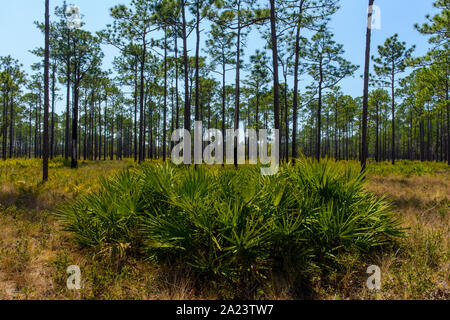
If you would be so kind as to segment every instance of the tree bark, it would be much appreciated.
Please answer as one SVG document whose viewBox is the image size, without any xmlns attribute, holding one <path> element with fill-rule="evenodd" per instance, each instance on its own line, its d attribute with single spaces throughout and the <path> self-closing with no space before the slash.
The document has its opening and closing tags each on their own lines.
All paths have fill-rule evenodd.
<svg viewBox="0 0 450 320">
<path fill-rule="evenodd" d="M 295 164 L 295 160 L 297 156 L 297 141 L 296 143 L 297 135 L 298 109 L 298 100 L 299 70 L 300 48 L 300 36 L 301 26 L 303 14 L 303 8 L 304 0 L 301 0 L 299 6 L 299 21 L 297 27 L 296 34 L 295 47 L 294 70 L 294 80 L 293 103 L 293 122 L 292 145 L 292 158 L 293 164 Z"/>
<path fill-rule="evenodd" d="M 64 154 L 66 161 L 69 157 L 69 152 L 70 136 L 69 138 L 70 132 L 70 98 L 71 90 L 70 92 L 71 82 L 71 77 L 70 79 L 71 71 L 70 62 L 71 56 L 70 52 L 68 52 L 66 58 L 66 84 L 67 88 L 66 95 L 66 117 L 65 140 L 65 154 Z M 70 50 L 70 31 L 68 28 L 67 35 L 67 42 L 68 50 Z"/>
<path fill-rule="evenodd" d="M 395 83 L 394 64 L 392 67 L 393 73 L 392 71 L 391 90 L 392 104 L 391 108 L 392 116 L 392 148 L 391 152 L 392 156 L 392 162 L 393 166 L 395 163 L 395 159 L 396 155 L 395 150 L 395 91 L 394 87 Z"/>
<path fill-rule="evenodd" d="M 11 90 L 10 99 L 10 120 L 9 145 L 9 158 L 13 158 L 14 154 L 14 115 L 15 111 L 14 106 L 14 94 L 13 90 Z"/>
<path fill-rule="evenodd" d="M 140 110 L 139 131 L 139 165 L 143 160 L 143 128 L 144 106 L 144 73 L 145 69 L 146 53 L 146 38 L 144 34 L 143 39 L 143 49 L 141 58 L 140 75 Z"/>
<path fill-rule="evenodd" d="M 184 95 L 185 93 L 184 110 L 184 129 L 190 131 L 190 120 L 191 114 L 190 110 L 189 87 L 188 62 L 187 47 L 187 32 L 186 28 L 187 28 L 185 8 L 185 1 L 183 0 L 181 1 L 182 21 L 182 27 L 183 49 L 184 73 L 185 90 Z M 192 152 L 186 149 L 182 152 Z M 187 144 L 184 145 L 187 146 Z"/>
<path fill-rule="evenodd" d="M 162 141 L 163 147 L 163 162 L 167 161 L 166 160 L 166 137 L 167 115 L 167 37 L 166 28 L 164 28 L 164 101 L 163 122 L 163 143 Z"/>
<path fill-rule="evenodd" d="M 362 136 L 361 159 L 361 168 L 362 172 L 365 171 L 368 151 L 367 127 L 368 115 L 368 105 L 369 83 L 370 55 L 371 39 L 371 30 L 372 20 L 373 6 L 374 0 L 369 0 L 368 15 L 366 35 L 365 61 L 364 76 L 363 104 L 362 125 Z"/>
<path fill-rule="evenodd" d="M 49 15 L 49 0 L 45 0 L 45 37 L 44 70 L 44 139 L 43 162 L 43 181 L 48 181 L 48 169 L 49 147 L 49 134 L 48 130 L 49 128 L 48 124 L 49 108 L 49 50 L 49 30 L 50 26 Z"/>
<path fill-rule="evenodd" d="M 235 98 L 234 127 L 235 133 L 239 129 L 240 93 L 240 67 L 241 33 L 241 10 L 240 6 L 242 2 L 239 0 L 237 10 L 238 17 L 236 50 L 236 79 Z M 237 134 L 234 139 L 234 165 L 237 169 L 238 165 L 238 146 L 239 140 Z"/>
<path fill-rule="evenodd" d="M 226 152 L 225 141 L 226 137 L 225 136 L 225 118 L 226 98 L 226 62 L 225 57 L 224 48 L 222 48 L 222 108 L 221 112 L 222 118 L 222 143 L 223 157 L 225 157 Z M 222 167 L 224 167 L 225 163 L 222 158 Z"/>
<path fill-rule="evenodd" d="M 380 158 L 379 160 L 379 105 L 377 101 L 376 103 L 376 126 L 375 133 L 376 137 L 375 148 L 375 156 L 376 162 L 379 162 Z"/>
<path fill-rule="evenodd" d="M 271 36 L 272 47 L 273 65 L 273 80 L 274 102 L 274 126 L 275 130 L 279 130 L 280 127 L 279 122 L 279 88 L 278 65 L 278 51 L 277 44 L 276 23 L 275 0 L 270 0 L 270 14 Z M 278 149 L 281 151 L 281 148 Z"/>
<path fill-rule="evenodd" d="M 447 160 L 447 164 L 450 165 L 450 120 L 449 107 L 449 103 L 446 104 L 447 118 Z M 446 101 L 449 101 L 449 89 L 448 78 L 446 81 Z"/>
<path fill-rule="evenodd" d="M 134 149 L 133 151 L 134 153 L 134 161 L 136 162 L 138 161 L 137 146 L 138 142 L 137 139 L 137 114 L 138 94 L 138 61 L 137 56 L 136 54 L 135 61 L 134 84 L 135 88 L 134 95 L 134 137 L 133 135 L 134 141 L 133 145 Z"/>
<path fill-rule="evenodd" d="M 55 99 L 56 71 L 56 64 L 54 61 L 52 68 L 52 105 L 51 110 L 52 108 L 51 115 L 51 127 L 50 148 L 50 159 L 54 159 L 55 148 L 54 121 L 55 110 L 54 112 L 55 104 Z"/>
</svg>

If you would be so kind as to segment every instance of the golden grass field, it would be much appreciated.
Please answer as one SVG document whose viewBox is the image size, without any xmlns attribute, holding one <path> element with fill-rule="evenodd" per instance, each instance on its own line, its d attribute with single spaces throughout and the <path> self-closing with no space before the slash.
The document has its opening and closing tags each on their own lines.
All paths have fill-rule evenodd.
<svg viewBox="0 0 450 320">
<path fill-rule="evenodd" d="M 58 206 L 69 200 L 96 189 L 98 178 L 134 165 L 132 161 L 82 162 L 79 169 L 75 171 L 66 167 L 60 162 L 51 163 L 49 182 L 45 184 L 40 183 L 41 172 L 39 160 L 8 160 L 0 164 L 0 299 L 219 299 L 213 287 L 206 284 L 200 288 L 194 284 L 195 276 L 185 269 L 181 270 L 176 266 L 159 266 L 130 257 L 118 272 L 114 262 L 96 256 L 89 250 L 80 248 L 68 233 L 63 232 L 53 213 Z M 304 295 L 292 296 L 287 288 L 293 285 L 288 279 L 269 278 L 261 298 L 269 299 L 450 299 L 449 231 L 450 191 L 450 170 L 446 164 L 418 163 L 414 170 L 402 170 L 402 166 L 411 168 L 411 164 L 401 162 L 396 169 L 386 163 L 370 165 L 367 186 L 368 190 L 391 201 L 407 232 L 407 236 L 389 250 L 378 250 L 368 255 L 344 255 L 338 257 L 339 267 L 313 279 L 311 286 Z M 69 291 L 66 286 L 66 268 L 70 265 L 79 265 L 82 271 L 83 287 L 80 291 Z M 373 264 L 381 267 L 382 289 L 371 293 L 366 288 L 366 267 Z"/>
</svg>

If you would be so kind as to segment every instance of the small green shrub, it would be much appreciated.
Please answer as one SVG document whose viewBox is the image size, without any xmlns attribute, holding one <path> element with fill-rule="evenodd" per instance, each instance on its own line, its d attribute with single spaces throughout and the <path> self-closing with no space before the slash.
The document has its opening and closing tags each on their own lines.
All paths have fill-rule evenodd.
<svg viewBox="0 0 450 320">
<path fill-rule="evenodd" d="M 127 250 L 139 248 L 140 234 L 137 230 L 140 221 L 139 214 L 142 214 L 144 208 L 141 194 L 142 190 L 140 176 L 128 170 L 124 170 L 114 175 L 111 179 L 100 178 L 100 185 L 98 191 L 90 193 L 71 203 L 59 210 L 57 216 L 61 219 L 64 224 L 66 231 L 73 233 L 77 242 L 84 246 L 93 247 L 101 253 L 112 257 L 123 256 Z"/>
<path fill-rule="evenodd" d="M 326 161 L 319 163 L 302 159 L 296 166 L 284 166 L 276 176 L 260 176 L 259 166 L 248 166 L 238 169 L 200 166 L 195 169 L 161 164 L 147 164 L 132 170 L 125 170 L 107 179 L 101 180 L 99 191 L 91 193 L 59 211 L 59 216 L 66 230 L 74 234 L 75 239 L 83 246 L 92 247 L 99 251 L 121 256 L 130 248 L 154 261 L 183 262 L 203 276 L 225 279 L 243 290 L 243 296 L 253 293 L 269 270 L 300 270 L 309 263 L 330 263 L 338 252 L 355 250 L 363 252 L 387 244 L 403 234 L 387 202 L 374 196 L 363 188 L 364 182 L 358 170 L 352 170 L 339 163 Z"/>
</svg>

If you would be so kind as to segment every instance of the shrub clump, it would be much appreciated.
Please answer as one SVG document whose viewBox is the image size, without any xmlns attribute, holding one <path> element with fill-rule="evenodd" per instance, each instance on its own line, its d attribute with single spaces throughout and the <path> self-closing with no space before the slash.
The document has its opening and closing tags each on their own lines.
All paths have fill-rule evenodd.
<svg viewBox="0 0 450 320">
<path fill-rule="evenodd" d="M 149 164 L 136 168 L 125 170 L 107 179 L 101 180 L 99 191 L 91 193 L 61 209 L 58 214 L 66 230 L 72 233 L 77 241 L 83 246 L 95 248 L 96 252 L 122 257 L 131 252 L 157 262 L 176 262 L 186 264 L 202 275 L 224 280 L 246 290 L 254 290 L 270 271 L 296 270 L 300 272 L 309 264 L 330 264 L 338 252 L 355 251 L 366 252 L 372 248 L 385 245 L 403 234 L 388 203 L 365 190 L 364 181 L 358 171 L 347 168 L 337 163 L 325 161 L 320 163 L 303 160 L 295 166 L 285 165 L 275 176 L 261 176 L 258 166 L 243 166 L 237 170 L 233 168 L 203 167 L 191 168 Z"/>
</svg>

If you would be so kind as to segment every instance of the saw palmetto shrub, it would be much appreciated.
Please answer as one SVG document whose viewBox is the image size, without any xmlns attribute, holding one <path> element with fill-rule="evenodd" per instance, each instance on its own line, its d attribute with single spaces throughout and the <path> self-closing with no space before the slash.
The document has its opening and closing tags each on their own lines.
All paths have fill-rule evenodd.
<svg viewBox="0 0 450 320">
<path fill-rule="evenodd" d="M 144 209 L 144 202 L 142 196 L 142 187 L 140 175 L 127 169 L 115 174 L 110 178 L 100 178 L 99 187 L 97 191 L 89 193 L 75 201 L 65 205 L 57 211 L 57 216 L 63 223 L 65 230 L 73 234 L 75 239 L 81 246 L 94 248 L 98 253 L 118 258 L 124 256 L 129 249 L 138 250 L 142 243 L 139 231 L 140 216 Z"/>
<path fill-rule="evenodd" d="M 303 159 L 295 166 L 286 165 L 274 176 L 261 176 L 259 166 L 244 166 L 238 169 L 202 166 L 196 168 L 149 164 L 122 172 L 102 181 L 98 190 L 66 206 L 58 212 L 66 231 L 70 231 L 81 245 L 93 248 L 98 251 L 133 252 L 157 263 L 173 262 L 187 265 L 200 274 L 227 281 L 236 287 L 254 290 L 271 270 L 286 270 L 293 266 L 299 268 L 308 263 L 327 263 L 339 252 L 351 250 L 366 252 L 372 248 L 389 244 L 396 237 L 402 236 L 402 231 L 388 203 L 365 190 L 364 181 L 358 171 L 347 168 L 339 163 L 324 161 L 319 163 Z"/>
</svg>

